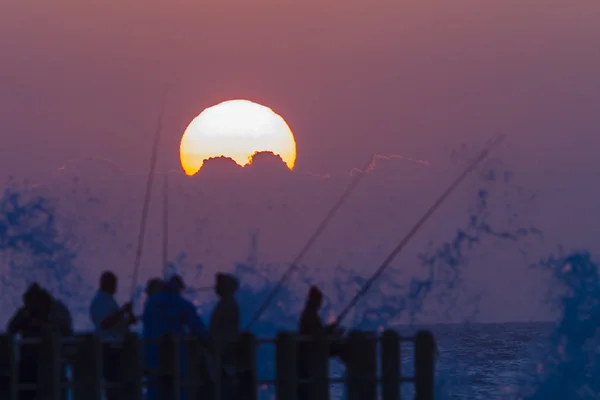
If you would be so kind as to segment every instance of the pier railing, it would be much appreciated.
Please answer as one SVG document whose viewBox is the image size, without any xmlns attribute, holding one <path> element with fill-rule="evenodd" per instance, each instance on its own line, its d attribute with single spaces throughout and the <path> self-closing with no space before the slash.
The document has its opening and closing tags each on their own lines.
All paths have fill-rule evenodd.
<svg viewBox="0 0 600 400">
<path fill-rule="evenodd" d="M 275 398 L 279 400 L 330 400 L 330 384 L 345 384 L 346 399 L 351 400 L 399 400 L 401 396 L 400 384 L 413 383 L 415 400 L 433 400 L 436 347 L 433 335 L 427 331 L 419 331 L 415 336 L 405 337 L 394 331 L 385 331 L 380 335 L 363 331 L 353 331 L 343 340 L 334 340 L 328 337 L 312 338 L 301 337 L 291 332 L 280 332 L 275 339 L 260 339 L 249 333 L 242 333 L 235 351 L 237 368 L 233 373 L 221 363 L 219 352 L 220 343 L 204 343 L 196 338 L 189 337 L 182 341 L 171 335 L 164 336 L 158 343 L 158 362 L 155 368 L 147 368 L 143 358 L 145 341 L 131 333 L 123 343 L 102 342 L 95 334 L 79 334 L 72 338 L 62 339 L 50 332 L 39 340 L 29 339 L 21 340 L 5 335 L 0 335 L 0 399 L 18 400 L 22 391 L 35 390 L 41 400 L 64 400 L 68 396 L 73 400 L 102 400 L 103 389 L 117 386 L 121 394 L 119 398 L 130 400 L 143 400 L 150 381 L 156 385 L 154 390 L 160 400 L 179 400 L 184 391 L 187 400 L 205 399 L 210 400 L 259 400 L 259 388 L 274 386 Z M 119 381 L 106 383 L 103 379 L 103 349 L 107 344 L 121 348 L 121 375 Z M 256 356 L 258 347 L 269 343 L 275 345 L 275 379 L 262 380 L 258 378 Z M 38 366 L 38 382 L 26 382 L 19 377 L 21 352 L 25 346 L 37 348 Z M 333 342 L 345 345 L 345 378 L 330 378 L 329 359 L 331 346 Z M 402 375 L 401 342 L 411 342 L 414 346 L 414 375 L 409 377 Z M 310 380 L 298 370 L 298 346 L 301 342 L 310 344 Z M 300 399 L 298 390 L 303 384 L 306 388 L 303 395 L 307 399 Z M 68 363 L 71 372 L 67 378 L 64 371 Z"/>
</svg>

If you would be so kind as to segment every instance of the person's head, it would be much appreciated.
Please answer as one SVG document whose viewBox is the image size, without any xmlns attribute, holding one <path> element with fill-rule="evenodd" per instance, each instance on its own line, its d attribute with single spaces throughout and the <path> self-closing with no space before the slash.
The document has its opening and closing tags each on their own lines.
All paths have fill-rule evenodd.
<svg viewBox="0 0 600 400">
<path fill-rule="evenodd" d="M 116 293 L 118 280 L 115 274 L 109 271 L 105 271 L 101 276 L 99 286 L 100 286 L 100 290 L 109 294 L 113 295 Z"/>
<path fill-rule="evenodd" d="M 37 282 L 34 282 L 34 283 L 30 285 L 24 293 L 23 296 L 23 303 L 24 307 L 28 309 L 32 309 L 34 307 L 36 300 L 36 298 L 39 293 L 42 289 L 41 288 Z"/>
<path fill-rule="evenodd" d="M 167 282 L 165 286 L 165 289 L 170 292 L 180 294 L 185 289 L 185 285 L 183 280 L 181 276 L 177 275 L 173 275 Z"/>
<path fill-rule="evenodd" d="M 239 282 L 235 276 L 229 274 L 217 273 L 216 275 L 215 290 L 216 294 L 220 297 L 226 297 L 233 296 L 237 290 L 239 286 Z"/>
<path fill-rule="evenodd" d="M 158 293 L 162 291 L 164 284 L 163 280 L 159 278 L 153 278 L 148 281 L 145 291 L 147 296 L 151 296 Z"/>
<path fill-rule="evenodd" d="M 311 308 L 318 309 L 321 307 L 323 299 L 323 293 L 315 286 L 311 286 L 309 290 L 307 301 L 307 306 Z"/>
</svg>

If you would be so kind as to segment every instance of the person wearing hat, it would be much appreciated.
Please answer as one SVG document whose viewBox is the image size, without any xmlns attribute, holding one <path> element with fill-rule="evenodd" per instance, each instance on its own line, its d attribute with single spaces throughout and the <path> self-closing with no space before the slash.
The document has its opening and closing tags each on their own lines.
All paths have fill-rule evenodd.
<svg viewBox="0 0 600 400">
<path fill-rule="evenodd" d="M 166 282 L 163 290 L 149 297 L 146 304 L 143 316 L 143 336 L 146 341 L 145 348 L 145 358 L 147 368 L 154 370 L 158 368 L 158 342 L 166 333 L 172 333 L 180 339 L 180 370 L 181 378 L 185 379 L 187 368 L 187 347 L 184 339 L 188 334 L 195 335 L 203 339 L 207 338 L 208 332 L 193 303 L 185 299 L 181 294 L 185 286 L 183 279 L 176 274 Z M 150 376 L 148 383 L 148 400 L 158 399 L 158 388 L 156 376 Z M 185 390 L 181 390 L 181 400 L 186 398 Z"/>
<path fill-rule="evenodd" d="M 332 325 L 324 326 L 319 315 L 319 311 L 322 305 L 323 299 L 323 294 L 321 290 L 315 286 L 311 286 L 309 290 L 306 302 L 300 319 L 299 328 L 299 335 L 307 339 L 312 338 L 317 338 L 323 335 L 335 334 L 337 336 L 343 336 L 343 330 Z M 314 347 L 312 343 L 304 341 L 298 345 L 297 367 L 300 380 L 310 380 L 315 378 L 312 373 L 315 356 L 320 350 Z M 312 393 L 312 388 L 310 384 L 300 384 L 298 387 L 298 400 L 310 400 L 315 397 Z M 342 353 L 340 344 L 331 343 L 330 357 L 342 356 Z"/>
<path fill-rule="evenodd" d="M 147 304 L 149 299 L 154 295 L 159 293 L 163 291 L 165 287 L 165 283 L 162 279 L 158 278 L 151 278 L 147 283 L 146 287 L 144 291 L 146 298 L 143 309 L 145 310 Z M 142 318 L 137 318 L 140 319 Z"/>
<path fill-rule="evenodd" d="M 37 338 L 50 330 L 55 330 L 63 337 L 67 337 L 73 334 L 72 322 L 70 313 L 64 304 L 55 298 L 37 283 L 32 283 L 23 294 L 23 305 L 11 319 L 7 328 L 7 332 L 12 335 L 20 334 L 24 338 Z M 35 345 L 25 345 L 21 350 L 21 355 L 19 363 L 19 376 L 21 383 L 26 384 L 36 383 L 39 376 L 39 352 Z M 23 399 L 35 398 L 36 394 L 35 390 L 25 390 L 22 394 Z M 62 359 L 61 372 L 61 379 L 66 382 L 66 362 Z M 67 391 L 63 389 L 62 398 L 66 399 Z"/>
<path fill-rule="evenodd" d="M 210 318 L 209 329 L 210 334 L 220 354 L 222 365 L 225 371 L 225 375 L 222 381 L 225 398 L 231 397 L 234 392 L 234 380 L 232 379 L 235 375 L 237 370 L 236 349 L 240 327 L 240 314 L 238 304 L 234 296 L 239 286 L 239 282 L 235 276 L 229 274 L 217 273 L 215 277 L 215 291 L 219 299 Z"/>
<path fill-rule="evenodd" d="M 216 273 L 215 292 L 219 298 L 219 301 L 216 305 L 211 316 L 209 327 L 210 334 L 213 338 L 217 337 L 221 340 L 227 340 L 236 343 L 240 327 L 240 314 L 238 304 L 234 296 L 239 286 L 239 281 L 233 276 L 228 274 Z"/>
<path fill-rule="evenodd" d="M 145 291 L 146 295 L 149 297 L 162 291 L 164 287 L 164 282 L 162 279 L 158 278 L 153 278 L 148 281 Z"/>
<path fill-rule="evenodd" d="M 38 283 L 33 283 L 26 290 L 23 295 L 23 304 L 9 320 L 6 332 L 10 335 L 19 335 L 23 338 L 40 338 L 47 327 L 48 318 L 51 307 L 51 299 L 44 295 L 43 290 Z M 32 345 L 25 345 L 20 348 L 20 355 L 18 365 L 18 376 L 19 384 L 33 385 L 37 384 L 39 375 L 38 371 L 39 359 L 40 356 L 38 346 Z M 35 399 L 37 395 L 36 389 L 27 388 L 20 391 L 20 399 L 29 400 Z"/>
</svg>

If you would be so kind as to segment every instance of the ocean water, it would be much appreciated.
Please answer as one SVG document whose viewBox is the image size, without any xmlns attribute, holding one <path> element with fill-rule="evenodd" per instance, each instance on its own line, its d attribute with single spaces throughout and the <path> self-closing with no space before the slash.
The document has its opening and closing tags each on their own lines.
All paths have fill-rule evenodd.
<svg viewBox="0 0 600 400">
<path fill-rule="evenodd" d="M 540 355 L 551 351 L 551 336 L 555 327 L 555 323 L 496 323 L 498 324 L 440 325 L 429 327 L 434 333 L 439 346 L 440 354 L 437 366 L 438 387 L 443 391 L 445 399 L 465 400 L 470 399 L 502 399 L 514 397 L 523 383 L 536 381 L 537 373 L 537 361 Z M 406 356 L 402 362 L 409 364 L 413 361 Z"/>
<path fill-rule="evenodd" d="M 538 361 L 541 355 L 552 351 L 552 333 L 555 328 L 555 323 L 507 323 L 485 324 L 443 324 L 413 327 L 396 327 L 398 331 L 407 336 L 413 335 L 419 329 L 428 329 L 434 333 L 438 345 L 439 355 L 436 368 L 438 398 L 449 400 L 473 400 L 512 399 L 518 398 L 524 384 L 531 385 L 538 377 Z M 273 351 L 265 345 L 263 349 L 259 349 L 258 361 L 262 364 L 259 370 L 259 379 L 270 380 L 274 379 Z M 414 359 L 412 344 L 406 343 L 401 347 L 403 376 L 412 376 Z M 334 360 L 330 364 L 331 376 L 344 377 L 343 365 Z M 344 391 L 342 385 L 331 384 L 331 399 L 342 399 Z M 411 383 L 403 383 L 402 388 L 403 398 L 412 398 L 414 391 Z M 272 393 L 269 387 L 264 387 L 261 398 L 268 399 Z"/>
</svg>

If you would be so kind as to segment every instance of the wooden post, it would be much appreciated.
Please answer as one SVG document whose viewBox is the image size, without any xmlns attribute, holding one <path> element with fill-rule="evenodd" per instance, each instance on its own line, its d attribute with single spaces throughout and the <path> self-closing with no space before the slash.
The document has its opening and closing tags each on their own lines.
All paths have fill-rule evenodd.
<svg viewBox="0 0 600 400">
<path fill-rule="evenodd" d="M 396 332 L 391 330 L 387 330 L 383 332 L 381 339 L 381 363 L 382 385 L 382 400 L 400 400 L 401 359 L 400 335 Z"/>
<path fill-rule="evenodd" d="M 56 332 L 49 330 L 41 337 L 41 341 L 39 345 L 40 355 L 40 362 L 38 366 L 38 381 L 37 388 L 38 398 L 46 400 L 61 400 L 61 373 L 60 345 L 59 336 Z"/>
<path fill-rule="evenodd" d="M 122 394 L 124 399 L 133 400 L 142 400 L 142 386 L 143 370 L 141 342 L 139 337 L 134 333 L 130 332 L 125 336 L 124 345 L 121 357 L 121 368 L 122 374 L 120 382 L 122 389 Z"/>
<path fill-rule="evenodd" d="M 102 344 L 99 337 L 93 334 L 83 334 L 77 336 L 78 341 L 75 361 L 73 367 L 73 400 L 102 400 L 103 357 L 102 356 Z"/>
<path fill-rule="evenodd" d="M 237 390 L 238 394 L 238 399 L 247 400 L 257 400 L 257 383 L 256 360 L 256 350 L 257 344 L 255 336 L 249 332 L 243 332 L 240 336 L 240 340 L 238 345 L 239 365 L 238 379 L 239 385 Z"/>
<path fill-rule="evenodd" d="M 297 400 L 298 391 L 297 360 L 297 346 L 295 333 L 289 332 L 281 332 L 277 335 L 276 344 L 276 372 L 275 376 L 276 384 L 276 399 Z"/>
<path fill-rule="evenodd" d="M 312 393 L 311 400 L 329 400 L 329 361 L 331 342 L 326 332 L 321 335 L 314 337 L 310 347 L 313 349 L 310 356 L 312 360 L 311 373 L 314 380 L 312 384 Z"/>
<path fill-rule="evenodd" d="M 159 375 L 158 379 L 159 385 L 159 400 L 168 400 L 179 399 L 181 391 L 180 376 L 180 365 L 179 342 L 177 338 L 174 334 L 169 333 L 163 336 L 160 341 L 159 348 Z"/>
<path fill-rule="evenodd" d="M 209 382 L 205 372 L 201 366 L 204 361 L 200 347 L 200 339 L 192 334 L 185 339 L 187 355 L 187 364 L 186 369 L 187 375 L 184 377 L 186 385 L 187 399 L 197 399 L 202 391 L 206 392 L 208 388 L 206 387 Z"/>
<path fill-rule="evenodd" d="M 436 345 L 434 337 L 431 332 L 422 330 L 418 332 L 415 338 L 415 357 L 414 361 L 415 381 L 415 400 L 434 400 L 435 372 L 435 363 Z"/>
<path fill-rule="evenodd" d="M 222 342 L 220 338 L 214 338 L 213 343 L 213 348 L 214 350 L 211 359 L 213 371 L 214 379 L 213 377 L 214 386 L 213 384 L 214 389 L 213 396 L 211 400 L 222 400 L 223 386 L 223 369 L 221 357 Z"/>
<path fill-rule="evenodd" d="M 14 339 L 9 335 L 0 335 L 0 398 L 11 400 L 18 400 L 18 366 L 16 358 L 16 348 Z"/>
<path fill-rule="evenodd" d="M 374 334 L 370 332 L 353 331 L 349 333 L 348 341 L 349 347 L 348 370 L 348 375 L 347 400 L 375 400 L 377 397 L 377 345 Z"/>
</svg>

